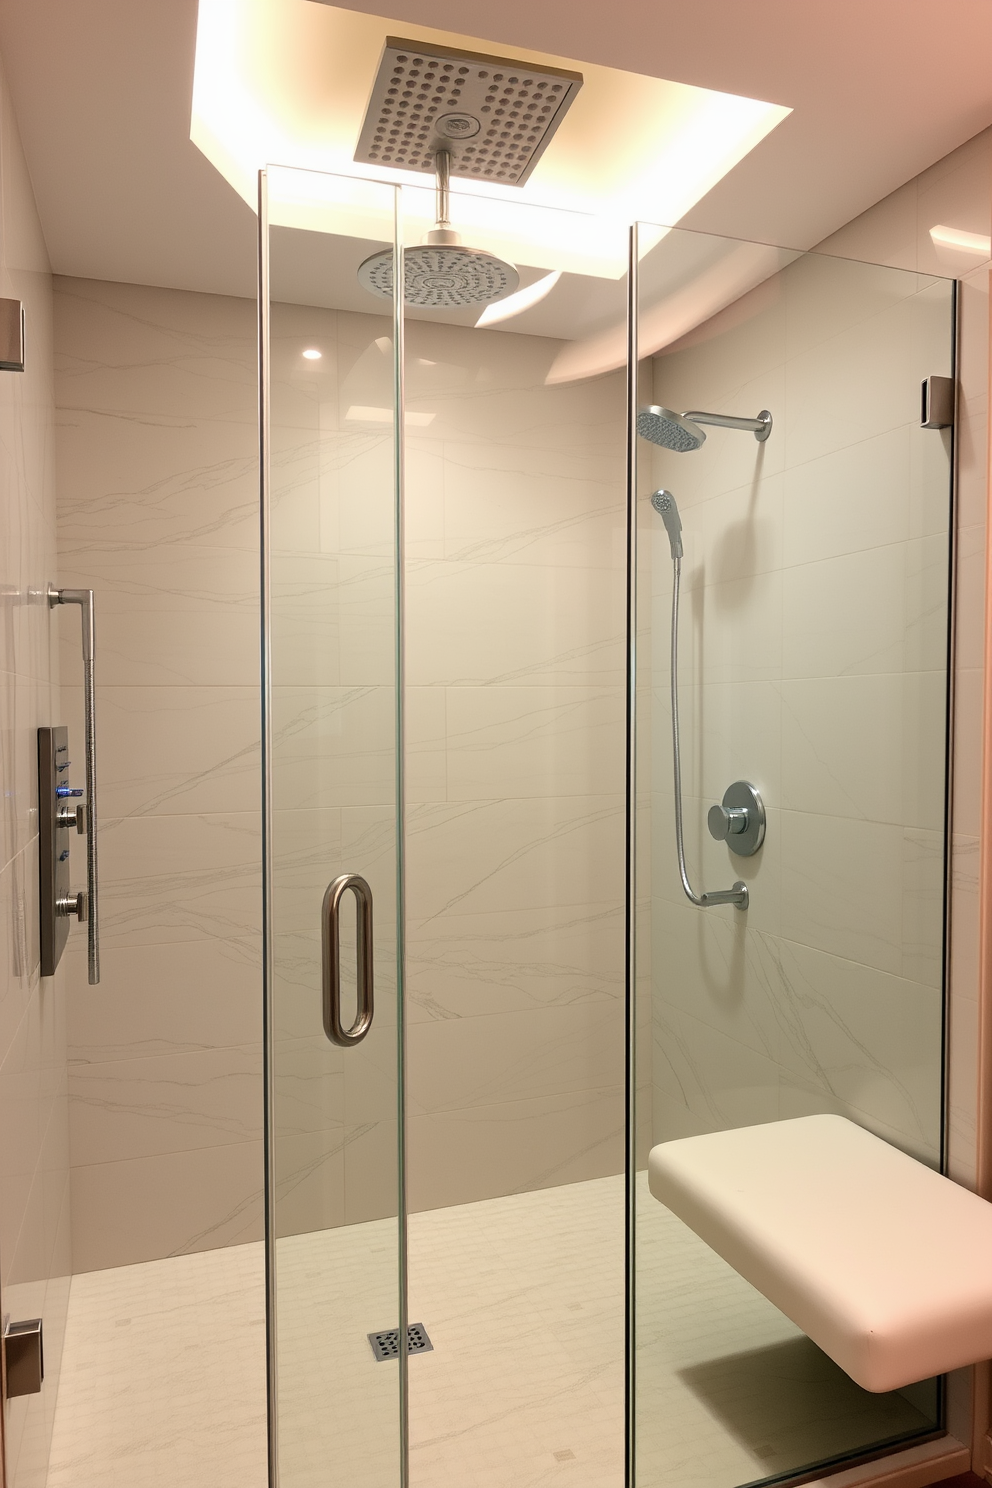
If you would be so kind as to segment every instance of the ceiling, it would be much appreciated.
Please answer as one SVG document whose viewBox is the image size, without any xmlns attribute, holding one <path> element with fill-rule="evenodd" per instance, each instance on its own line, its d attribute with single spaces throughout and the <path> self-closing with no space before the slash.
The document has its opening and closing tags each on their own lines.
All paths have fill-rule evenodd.
<svg viewBox="0 0 992 1488">
<path fill-rule="evenodd" d="M 523 47 L 789 106 L 793 112 L 681 220 L 684 227 L 790 246 L 809 247 L 992 122 L 992 4 L 981 0 L 875 0 L 692 0 L 624 0 L 622 7 L 569 0 L 504 0 L 499 8 L 466 0 L 388 0 L 389 19 L 487 37 L 496 48 Z M 252 212 L 189 140 L 197 0 L 0 0 L 0 44 L 53 267 L 65 274 L 253 296 L 255 226 Z M 353 9 L 376 15 L 388 5 L 353 2 Z"/>
</svg>

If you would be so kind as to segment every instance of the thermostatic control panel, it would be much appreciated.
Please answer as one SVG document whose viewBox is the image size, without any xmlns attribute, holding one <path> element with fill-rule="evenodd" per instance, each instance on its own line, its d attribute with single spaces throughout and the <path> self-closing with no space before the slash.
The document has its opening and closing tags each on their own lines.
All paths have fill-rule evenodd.
<svg viewBox="0 0 992 1488">
<path fill-rule="evenodd" d="M 63 726 L 39 728 L 38 734 L 39 798 L 40 918 L 40 942 L 41 976 L 54 975 L 67 940 L 71 919 L 85 920 L 87 912 L 86 893 L 73 893 L 70 886 L 70 845 L 73 833 L 86 833 L 87 813 L 85 805 L 76 803 L 85 791 L 70 784 L 67 728 Z"/>
</svg>

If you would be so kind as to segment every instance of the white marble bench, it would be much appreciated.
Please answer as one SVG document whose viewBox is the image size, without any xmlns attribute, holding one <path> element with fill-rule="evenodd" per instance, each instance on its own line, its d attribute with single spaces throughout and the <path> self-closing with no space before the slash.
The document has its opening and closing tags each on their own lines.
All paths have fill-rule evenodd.
<svg viewBox="0 0 992 1488">
<path fill-rule="evenodd" d="M 877 1393 L 992 1357 L 992 1205 L 842 1117 L 825 1114 L 667 1142 L 652 1149 L 649 1159 L 650 1191 L 801 1329 L 863 1388 Z"/>
</svg>

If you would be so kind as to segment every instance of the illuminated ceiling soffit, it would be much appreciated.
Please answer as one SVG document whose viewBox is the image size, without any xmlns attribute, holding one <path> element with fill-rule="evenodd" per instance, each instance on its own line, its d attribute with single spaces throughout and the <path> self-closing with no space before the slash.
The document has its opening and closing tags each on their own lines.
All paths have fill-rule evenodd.
<svg viewBox="0 0 992 1488">
<path fill-rule="evenodd" d="M 516 48 L 513 57 L 582 72 L 584 85 L 524 188 L 457 180 L 457 225 L 464 235 L 532 267 L 616 277 L 624 270 L 619 228 L 636 219 L 674 225 L 791 111 L 783 106 Z M 272 162 L 338 177 L 341 185 L 280 172 L 284 188 L 269 205 L 276 223 L 389 241 L 391 230 L 382 201 L 389 193 L 368 193 L 340 178 L 368 178 L 371 168 L 352 159 L 385 39 L 398 28 L 393 21 L 305 0 L 200 0 L 190 138 L 252 208 L 256 206 L 258 169 Z M 433 197 L 422 174 L 382 167 L 375 174 L 384 182 L 420 187 L 403 198 L 407 239 L 413 242 L 432 225 Z M 402 23 L 406 37 L 502 55 L 506 49 L 480 39 Z"/>
</svg>

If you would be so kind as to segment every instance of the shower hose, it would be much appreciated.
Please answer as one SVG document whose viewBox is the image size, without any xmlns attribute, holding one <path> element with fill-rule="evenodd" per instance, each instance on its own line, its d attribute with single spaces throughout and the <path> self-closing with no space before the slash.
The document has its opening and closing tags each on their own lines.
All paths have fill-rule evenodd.
<svg viewBox="0 0 992 1488">
<path fill-rule="evenodd" d="M 678 644 L 681 574 L 681 557 L 673 552 L 674 573 L 671 630 L 671 706 L 673 741 L 674 797 L 676 840 L 679 872 L 683 890 L 692 904 L 702 907 L 730 904 L 746 910 L 748 903 L 748 888 L 742 881 L 737 881 L 732 889 L 696 894 L 690 883 L 685 862 L 681 773 L 678 676 Z"/>
</svg>

